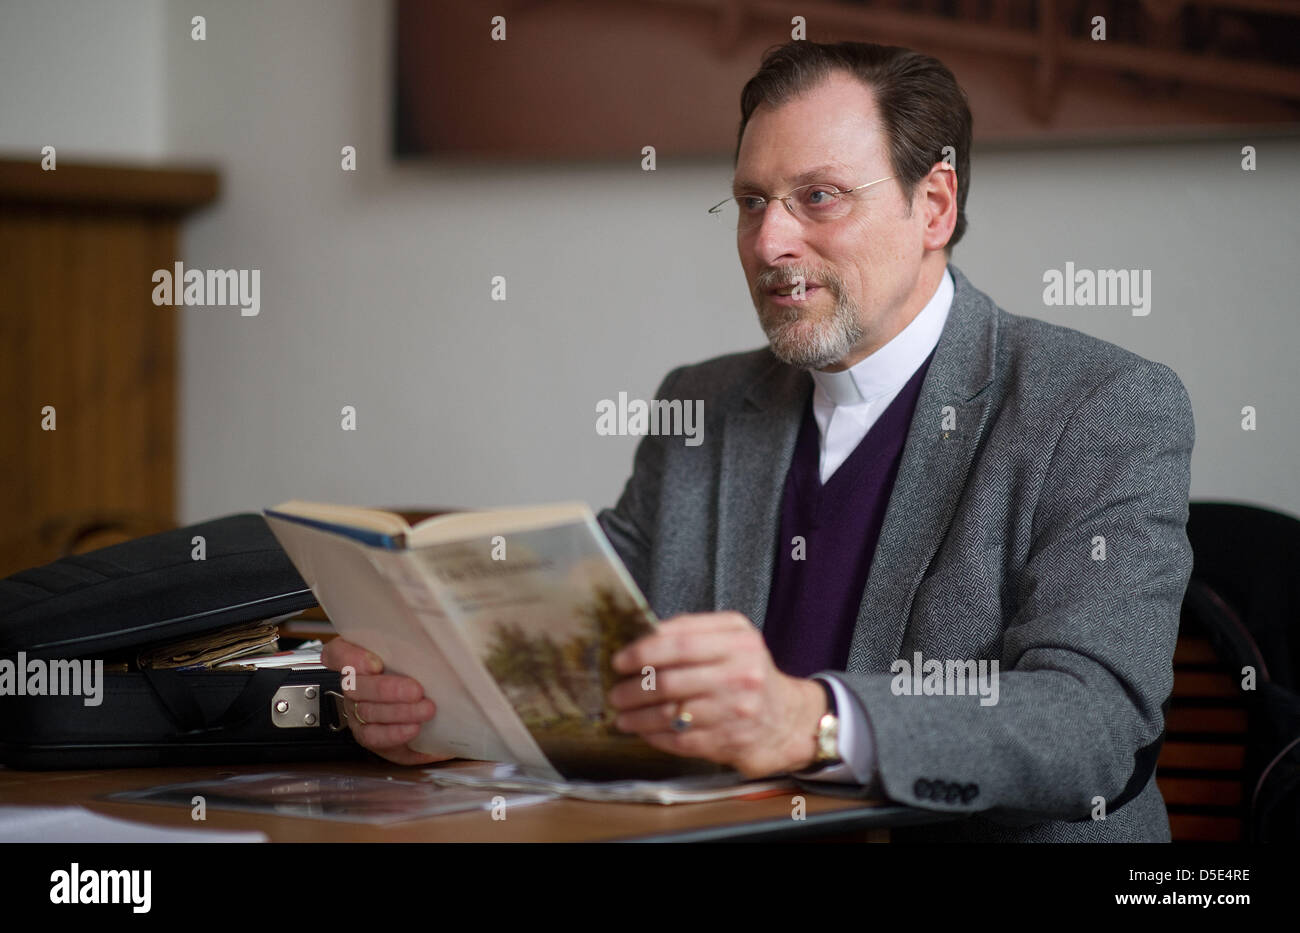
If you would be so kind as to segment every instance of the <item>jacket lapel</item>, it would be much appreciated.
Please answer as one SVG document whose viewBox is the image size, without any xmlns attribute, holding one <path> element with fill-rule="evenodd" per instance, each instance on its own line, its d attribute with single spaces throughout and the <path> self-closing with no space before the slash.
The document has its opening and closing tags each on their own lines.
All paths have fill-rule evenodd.
<svg viewBox="0 0 1300 933">
<path fill-rule="evenodd" d="M 749 388 L 740 411 L 729 414 L 725 421 L 720 474 L 718 533 L 714 566 L 715 609 L 732 609 L 746 614 L 759 628 L 763 626 L 774 567 L 784 482 L 792 459 L 804 408 L 814 385 L 808 371 L 796 369 L 773 359 L 772 366 Z"/>
<path fill-rule="evenodd" d="M 955 266 L 948 266 L 956 284 L 952 307 L 919 395 L 854 630 L 847 668 L 850 672 L 883 672 L 899 656 L 913 597 L 950 524 L 963 491 L 974 453 L 987 426 L 993 404 L 992 393 L 984 391 L 993 380 L 996 364 L 997 310 L 990 298 L 974 288 Z M 945 405 L 954 408 L 955 429 L 943 430 Z"/>
</svg>

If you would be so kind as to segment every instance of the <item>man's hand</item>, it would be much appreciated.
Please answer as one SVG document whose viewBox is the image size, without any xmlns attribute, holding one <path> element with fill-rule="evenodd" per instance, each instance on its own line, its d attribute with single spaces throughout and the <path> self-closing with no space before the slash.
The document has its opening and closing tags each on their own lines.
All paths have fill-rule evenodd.
<svg viewBox="0 0 1300 933">
<path fill-rule="evenodd" d="M 620 713 L 615 724 L 624 731 L 638 733 L 652 746 L 675 754 L 704 758 L 731 766 L 750 778 L 802 770 L 813 764 L 817 723 L 827 710 L 825 690 L 815 681 L 787 676 L 776 668 L 760 632 L 744 615 L 734 612 L 682 615 L 663 623 L 656 633 L 641 638 L 613 656 L 614 671 L 630 676 L 610 690 L 609 701 Z M 673 723 L 683 708 L 691 715 L 691 725 L 683 732 L 674 731 Z M 646 666 L 654 669 L 654 690 L 643 689 Z"/>
<path fill-rule="evenodd" d="M 344 691 L 348 725 L 358 743 L 390 761 L 404 765 L 427 764 L 455 757 L 424 754 L 411 749 L 408 744 L 418 733 L 422 723 L 431 719 L 436 711 L 433 702 L 425 697 L 420 683 L 409 677 L 384 673 L 381 658 L 339 637 L 327 642 L 322 653 L 322 662 L 327 668 L 341 672 L 344 667 L 351 667 L 356 671 L 355 690 Z"/>
</svg>

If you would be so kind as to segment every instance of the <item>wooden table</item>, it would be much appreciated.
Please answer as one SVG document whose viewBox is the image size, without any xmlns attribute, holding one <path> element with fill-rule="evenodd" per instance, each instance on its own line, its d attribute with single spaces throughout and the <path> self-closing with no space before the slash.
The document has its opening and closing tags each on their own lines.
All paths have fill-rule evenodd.
<svg viewBox="0 0 1300 933">
<path fill-rule="evenodd" d="M 0 769 L 0 803 L 43 806 L 78 805 L 106 816 L 169 827 L 262 831 L 274 842 L 569 842 L 592 841 L 771 841 L 784 840 L 887 841 L 890 827 L 937 821 L 941 815 L 880 801 L 840 798 L 794 791 L 762 799 L 674 805 L 605 803 L 558 799 L 512 809 L 505 820 L 493 820 L 489 811 L 455 813 L 381 826 L 207 808 L 206 822 L 193 822 L 189 808 L 102 800 L 106 794 L 167 784 L 216 779 L 231 775 L 277 772 L 354 775 L 411 780 L 424 776 L 421 769 L 367 761 L 39 772 Z M 805 819 L 792 819 L 792 795 L 805 797 Z M 471 762 L 448 762 L 439 768 L 471 767 Z"/>
</svg>

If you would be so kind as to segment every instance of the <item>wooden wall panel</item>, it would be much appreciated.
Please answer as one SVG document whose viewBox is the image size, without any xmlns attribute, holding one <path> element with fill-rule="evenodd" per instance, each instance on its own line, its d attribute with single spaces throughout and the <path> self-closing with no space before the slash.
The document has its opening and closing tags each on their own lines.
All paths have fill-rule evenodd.
<svg viewBox="0 0 1300 933">
<path fill-rule="evenodd" d="M 78 531 L 94 524 L 120 525 L 129 535 L 161 529 L 172 522 L 175 508 L 177 309 L 152 305 L 152 272 L 178 260 L 178 225 L 182 212 L 214 198 L 217 178 L 211 173 L 68 166 L 44 174 L 35 164 L 0 163 L 0 398 L 4 398 L 0 440 L 0 576 L 56 558 Z M 56 430 L 42 430 L 42 407 L 55 407 Z"/>
</svg>

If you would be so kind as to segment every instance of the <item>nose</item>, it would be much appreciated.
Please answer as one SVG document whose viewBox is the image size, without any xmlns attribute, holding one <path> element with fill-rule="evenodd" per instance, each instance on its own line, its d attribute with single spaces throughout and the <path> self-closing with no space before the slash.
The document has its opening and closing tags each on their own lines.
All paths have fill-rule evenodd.
<svg viewBox="0 0 1300 933">
<path fill-rule="evenodd" d="M 803 241 L 803 226 L 787 201 L 780 201 L 780 209 L 775 201 L 769 201 L 764 207 L 764 212 L 759 222 L 750 233 L 752 248 L 756 256 L 767 265 L 774 265 L 776 260 L 784 256 L 798 256 L 801 250 Z"/>
</svg>

